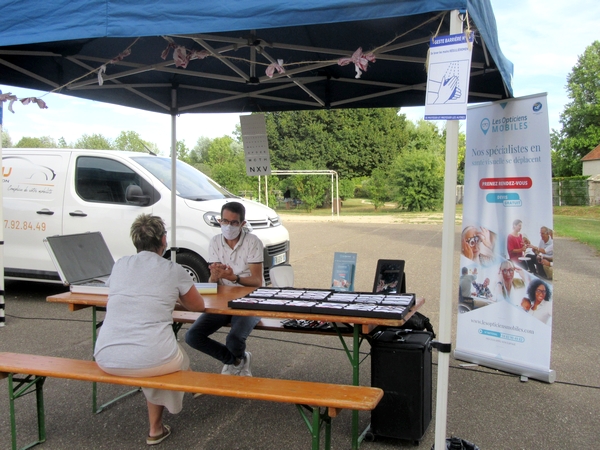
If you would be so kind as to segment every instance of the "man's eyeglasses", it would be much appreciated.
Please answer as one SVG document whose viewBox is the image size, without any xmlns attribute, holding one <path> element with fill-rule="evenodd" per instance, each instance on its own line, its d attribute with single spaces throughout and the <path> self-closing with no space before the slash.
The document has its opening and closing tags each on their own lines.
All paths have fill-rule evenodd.
<svg viewBox="0 0 600 450">
<path fill-rule="evenodd" d="M 468 246 L 474 247 L 480 242 L 480 238 L 477 236 L 473 236 L 473 237 L 466 239 L 466 242 L 470 245 Z"/>
<path fill-rule="evenodd" d="M 221 225 L 230 225 L 236 227 L 241 225 L 240 221 L 236 220 L 230 221 L 226 219 L 220 219 L 218 220 Z"/>
</svg>

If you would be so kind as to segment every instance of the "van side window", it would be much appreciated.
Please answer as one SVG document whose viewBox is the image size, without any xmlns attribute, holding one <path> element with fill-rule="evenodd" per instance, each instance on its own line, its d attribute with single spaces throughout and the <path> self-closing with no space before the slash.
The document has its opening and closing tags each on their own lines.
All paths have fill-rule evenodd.
<svg viewBox="0 0 600 450">
<path fill-rule="evenodd" d="M 78 195 L 85 201 L 118 204 L 127 204 L 148 206 L 157 202 L 160 198 L 160 194 L 154 189 L 152 185 L 137 173 L 122 163 L 111 159 L 99 157 L 81 156 L 77 158 L 75 188 Z M 143 199 L 138 196 L 135 201 L 126 198 L 128 186 L 140 186 Z"/>
</svg>

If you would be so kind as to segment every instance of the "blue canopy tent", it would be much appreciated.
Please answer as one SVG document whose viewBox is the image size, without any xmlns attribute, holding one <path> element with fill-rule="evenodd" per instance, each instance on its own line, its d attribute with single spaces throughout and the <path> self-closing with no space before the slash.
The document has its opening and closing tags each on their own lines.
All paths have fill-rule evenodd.
<svg viewBox="0 0 600 450">
<path fill-rule="evenodd" d="M 0 36 L 0 84 L 49 91 L 172 115 L 172 155 L 176 144 L 175 117 L 183 113 L 250 112 L 334 108 L 358 108 L 424 106 L 427 76 L 425 66 L 430 39 L 437 34 L 458 33 L 464 28 L 475 32 L 468 98 L 469 102 L 493 101 L 512 97 L 512 64 L 503 56 L 498 43 L 496 25 L 489 0 L 278 0 L 194 2 L 187 0 L 152 2 L 140 0 L 58 0 L 50 2 L 39 0 L 4 0 L 1 7 Z M 456 162 L 458 123 L 448 123 L 447 139 L 439 337 L 442 343 L 451 343 L 451 328 Z M 436 449 L 445 449 L 448 353 L 439 353 L 436 425 Z M 361 47 L 364 59 L 361 74 L 354 64 L 340 65 L 340 58 L 351 58 Z"/>
</svg>

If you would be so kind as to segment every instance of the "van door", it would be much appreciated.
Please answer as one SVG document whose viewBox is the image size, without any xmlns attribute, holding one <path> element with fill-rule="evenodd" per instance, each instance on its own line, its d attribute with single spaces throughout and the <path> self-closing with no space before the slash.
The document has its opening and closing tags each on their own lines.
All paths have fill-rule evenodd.
<svg viewBox="0 0 600 450">
<path fill-rule="evenodd" d="M 71 163 L 74 167 L 74 176 L 71 184 L 67 188 L 65 197 L 63 233 L 70 234 L 91 231 L 101 232 L 115 260 L 122 256 L 136 253 L 129 234 L 131 224 L 140 213 L 153 213 L 153 205 L 161 198 L 152 183 L 134 169 L 135 165 L 109 157 L 77 155 Z"/>
<path fill-rule="evenodd" d="M 43 243 L 43 239 L 48 236 L 62 234 L 62 202 L 70 154 L 47 150 L 42 152 L 36 151 L 21 150 L 17 153 L 8 152 L 2 157 L 4 216 L 4 254 L 5 276 L 12 277 L 59 280 L 55 268 Z"/>
</svg>

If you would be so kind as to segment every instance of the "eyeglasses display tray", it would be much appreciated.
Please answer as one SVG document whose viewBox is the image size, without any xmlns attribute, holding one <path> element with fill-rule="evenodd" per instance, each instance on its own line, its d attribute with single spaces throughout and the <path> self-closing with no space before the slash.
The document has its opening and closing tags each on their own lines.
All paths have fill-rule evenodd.
<svg viewBox="0 0 600 450">
<path fill-rule="evenodd" d="M 393 319 L 402 319 L 410 309 L 414 306 L 416 297 L 414 293 L 392 294 L 379 294 L 355 292 L 339 292 L 331 290 L 303 289 L 258 288 L 244 297 L 229 301 L 228 306 L 234 309 L 246 309 L 270 311 L 294 312 L 343 316 L 354 316 Z"/>
</svg>

